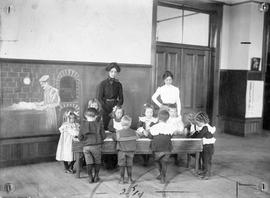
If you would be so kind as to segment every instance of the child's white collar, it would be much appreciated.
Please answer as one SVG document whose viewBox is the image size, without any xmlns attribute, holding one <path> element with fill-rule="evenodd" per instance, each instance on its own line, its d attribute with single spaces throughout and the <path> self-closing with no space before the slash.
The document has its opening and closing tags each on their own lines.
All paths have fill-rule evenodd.
<svg viewBox="0 0 270 198">
<path fill-rule="evenodd" d="M 145 117 L 139 117 L 139 121 L 143 122 L 150 121 L 156 123 L 157 122 L 157 118 L 153 117 L 152 117 L 149 119 L 144 116 Z"/>
</svg>

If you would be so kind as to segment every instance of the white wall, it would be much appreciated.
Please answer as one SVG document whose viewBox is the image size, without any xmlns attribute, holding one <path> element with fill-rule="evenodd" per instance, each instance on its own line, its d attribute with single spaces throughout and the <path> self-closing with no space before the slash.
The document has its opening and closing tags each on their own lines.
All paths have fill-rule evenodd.
<svg viewBox="0 0 270 198">
<path fill-rule="evenodd" d="M 252 57 L 262 57 L 262 51 L 263 29 L 264 13 L 258 10 L 258 4 L 253 2 L 230 6 L 224 6 L 223 11 L 223 20 L 221 38 L 221 54 L 220 65 L 221 69 L 250 70 L 250 61 Z M 251 42 L 251 44 L 241 44 L 241 42 Z"/>
<path fill-rule="evenodd" d="M 152 12 L 153 0 L 1 0 L 0 3 L 0 34 L 1 38 L 0 45 L 0 58 L 7 58 L 32 59 L 57 60 L 84 61 L 97 62 L 108 62 L 115 61 L 125 63 L 150 64 L 151 60 L 151 43 L 152 21 Z M 10 14 L 6 13 L 10 5 Z"/>
</svg>

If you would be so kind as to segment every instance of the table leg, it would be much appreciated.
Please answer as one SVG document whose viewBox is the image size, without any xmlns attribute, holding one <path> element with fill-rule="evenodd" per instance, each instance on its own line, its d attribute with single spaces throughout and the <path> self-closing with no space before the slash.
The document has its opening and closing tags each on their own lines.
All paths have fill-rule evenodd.
<svg viewBox="0 0 270 198">
<path fill-rule="evenodd" d="M 196 152 L 195 157 L 195 169 L 197 173 L 199 169 L 199 160 L 200 152 Z"/>
<path fill-rule="evenodd" d="M 190 161 L 191 157 L 189 153 L 187 153 L 187 167 L 188 169 L 190 165 Z"/>
<path fill-rule="evenodd" d="M 80 152 L 76 152 L 75 154 L 76 164 L 75 169 L 76 167 L 76 178 L 80 178 L 80 174 L 81 164 L 80 156 Z"/>
</svg>

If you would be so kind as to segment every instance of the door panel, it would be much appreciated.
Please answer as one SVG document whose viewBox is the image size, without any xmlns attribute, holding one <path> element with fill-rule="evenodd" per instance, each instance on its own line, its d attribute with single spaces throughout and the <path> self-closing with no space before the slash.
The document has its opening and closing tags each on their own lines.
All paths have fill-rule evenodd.
<svg viewBox="0 0 270 198">
<path fill-rule="evenodd" d="M 197 59 L 196 72 L 193 74 L 197 76 L 196 79 L 196 101 L 195 106 L 197 110 L 205 110 L 205 109 L 207 102 L 208 84 L 208 80 L 209 76 L 208 75 L 208 64 L 207 59 L 205 54 L 199 54 L 197 55 Z"/>
<path fill-rule="evenodd" d="M 156 57 L 156 67 L 157 65 L 156 73 L 156 77 L 155 88 L 159 87 L 159 86 L 163 85 L 163 81 L 162 76 L 166 70 L 167 70 L 171 71 L 174 76 L 175 80 L 175 86 L 178 86 L 177 81 L 178 83 L 178 78 L 180 70 L 180 57 L 181 51 L 178 49 L 163 47 L 159 47 L 157 48 Z"/>
<path fill-rule="evenodd" d="M 155 89 L 156 89 L 158 85 L 159 87 L 161 80 L 162 82 L 162 76 L 165 70 L 164 66 L 166 65 L 166 53 L 163 51 L 161 51 L 156 53 L 156 72 L 155 85 Z"/>
<path fill-rule="evenodd" d="M 194 81 L 193 77 L 194 65 L 194 58 L 193 54 L 189 54 L 187 52 L 183 58 L 183 61 L 181 67 L 181 84 L 180 91 L 182 110 L 182 114 L 185 109 L 192 109 L 193 107 L 193 96 L 194 84 L 193 86 Z"/>
<path fill-rule="evenodd" d="M 190 100 L 192 101 L 192 105 L 188 106 L 186 105 L 187 101 L 184 100 L 183 109 L 183 111 L 187 112 L 190 111 L 207 111 L 206 106 L 207 108 L 207 95 L 209 87 L 209 82 L 208 84 L 209 79 L 208 68 L 209 68 L 208 61 L 208 51 L 198 50 L 190 50 L 184 49 L 183 52 L 183 57 L 182 76 L 189 76 L 189 77 L 192 81 L 191 83 L 189 79 L 188 81 L 184 78 L 183 77 L 182 85 L 186 87 L 187 86 L 191 86 L 190 90 L 183 90 L 182 94 L 186 95 L 186 94 L 190 95 Z M 190 67 L 189 69 L 186 67 Z M 190 91 L 190 93 L 187 92 Z"/>
</svg>

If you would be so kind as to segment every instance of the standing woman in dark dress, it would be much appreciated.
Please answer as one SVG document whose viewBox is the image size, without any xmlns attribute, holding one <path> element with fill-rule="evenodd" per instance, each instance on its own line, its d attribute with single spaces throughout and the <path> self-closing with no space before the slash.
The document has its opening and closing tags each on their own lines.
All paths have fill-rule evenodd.
<svg viewBox="0 0 270 198">
<path fill-rule="evenodd" d="M 99 93 L 98 98 L 102 106 L 104 113 L 103 111 L 103 115 L 104 129 L 107 130 L 108 129 L 108 125 L 111 118 L 110 115 L 112 111 L 114 106 L 120 106 L 122 105 L 124 101 L 123 96 L 123 92 L 122 85 L 116 77 L 121 70 L 119 65 L 117 63 L 113 62 L 114 63 L 110 63 L 106 68 L 107 73 L 108 71 L 108 78 L 102 81 L 99 88 Z"/>
</svg>

